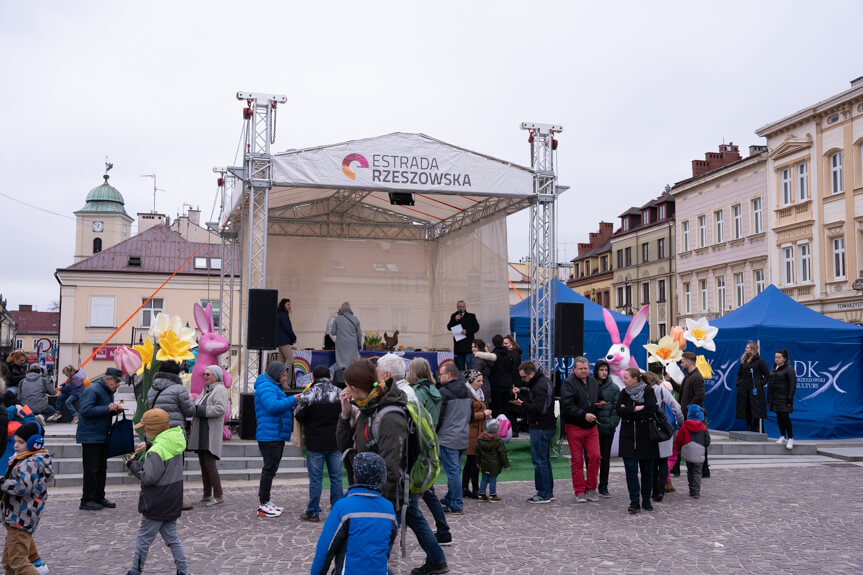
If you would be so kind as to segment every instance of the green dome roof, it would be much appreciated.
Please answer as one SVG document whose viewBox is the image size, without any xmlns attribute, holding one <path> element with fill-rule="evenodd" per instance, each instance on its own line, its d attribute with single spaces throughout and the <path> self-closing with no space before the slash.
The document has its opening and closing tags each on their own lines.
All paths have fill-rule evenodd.
<svg viewBox="0 0 863 575">
<path fill-rule="evenodd" d="M 103 184 L 92 189 L 87 195 L 85 205 L 77 212 L 104 213 L 118 213 L 128 216 L 125 210 L 123 197 L 117 189 L 108 184 L 108 180 L 109 176 L 105 175 Z"/>
</svg>

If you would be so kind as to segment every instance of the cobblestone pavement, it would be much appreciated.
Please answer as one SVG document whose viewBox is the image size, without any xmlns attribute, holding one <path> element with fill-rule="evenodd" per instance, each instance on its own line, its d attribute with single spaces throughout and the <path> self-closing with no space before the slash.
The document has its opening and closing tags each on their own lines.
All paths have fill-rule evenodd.
<svg viewBox="0 0 863 575">
<path fill-rule="evenodd" d="M 465 515 L 451 519 L 455 543 L 445 549 L 452 573 L 489 574 L 513 573 L 536 574 L 602 573 L 623 574 L 863 573 L 863 551 L 858 544 L 863 527 L 863 469 L 855 464 L 835 464 L 804 467 L 714 469 L 712 478 L 704 480 L 701 499 L 695 500 L 687 496 L 684 476 L 673 481 L 678 489 L 651 511 L 628 517 L 624 473 L 614 470 L 611 480 L 612 499 L 576 505 L 569 480 L 556 480 L 556 502 L 530 506 L 524 500 L 534 493 L 531 482 L 500 483 L 499 492 L 505 502 L 498 504 L 467 500 Z M 287 508 L 280 519 L 256 518 L 256 484 L 239 486 L 228 484 L 224 506 L 185 512 L 180 520 L 180 534 L 195 575 L 308 573 L 321 526 L 295 520 L 304 507 L 308 488 L 297 483 L 274 486 L 274 500 Z M 35 538 L 54 575 L 125 574 L 131 559 L 139 518 L 136 511 L 137 493 L 130 490 L 109 492 L 119 508 L 94 512 L 78 511 L 78 489 L 54 490 Z M 174 574 L 173 564 L 161 539 L 157 539 L 149 556 L 146 573 Z M 408 558 L 403 561 L 395 551 L 390 567 L 400 575 L 421 564 L 424 556 L 408 530 Z M 187 485 L 187 498 L 201 496 L 197 486 Z"/>
</svg>

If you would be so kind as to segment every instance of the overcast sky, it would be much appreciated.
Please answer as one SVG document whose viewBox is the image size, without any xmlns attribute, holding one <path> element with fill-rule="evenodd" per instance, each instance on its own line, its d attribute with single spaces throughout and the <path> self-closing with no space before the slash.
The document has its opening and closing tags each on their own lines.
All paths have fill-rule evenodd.
<svg viewBox="0 0 863 575">
<path fill-rule="evenodd" d="M 124 195 L 129 215 L 152 209 L 152 182 L 140 174 L 158 174 L 157 209 L 174 217 L 185 202 L 200 207 L 209 220 L 216 191 L 212 166 L 234 164 L 242 123 L 238 90 L 285 94 L 290 101 L 279 109 L 276 149 L 300 148 L 401 131 L 417 132 L 516 163 L 529 164 L 529 148 L 520 121 L 552 122 L 564 125 L 559 148 L 559 182 L 572 188 L 560 199 L 559 257 L 570 259 L 602 218 L 610 222 L 631 205 L 642 205 L 668 185 L 690 176 L 690 162 L 728 140 L 742 147 L 764 143 L 753 130 L 848 88 L 849 81 L 863 74 L 863 3 L 854 0 L 681 2 L 484 2 L 448 1 L 426 2 L 168 2 L 19 2 L 0 0 L 0 94 L 2 193 L 40 208 L 35 210 L 0 195 L 0 289 L 12 309 L 29 302 L 44 310 L 60 293 L 52 272 L 73 262 L 75 210 L 82 208 L 87 191 L 100 184 L 106 154 L 114 164 L 110 182 Z M 527 255 L 527 214 L 509 218 L 509 255 L 513 261 Z"/>
</svg>

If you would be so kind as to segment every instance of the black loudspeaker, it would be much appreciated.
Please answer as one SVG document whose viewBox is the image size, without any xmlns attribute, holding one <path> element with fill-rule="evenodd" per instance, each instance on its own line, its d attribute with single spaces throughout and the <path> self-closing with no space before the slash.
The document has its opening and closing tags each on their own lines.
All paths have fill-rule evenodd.
<svg viewBox="0 0 863 575">
<path fill-rule="evenodd" d="M 254 393 L 240 393 L 240 413 L 239 430 L 240 438 L 244 440 L 256 440 L 256 417 L 254 399 Z"/>
<path fill-rule="evenodd" d="M 278 294 L 277 290 L 265 289 L 250 289 L 248 303 L 248 333 L 247 348 L 257 350 L 269 350 L 276 348 L 277 304 Z"/>
<path fill-rule="evenodd" d="M 560 358 L 571 358 L 583 355 L 584 339 L 584 307 L 582 303 L 559 302 L 555 304 L 554 327 L 554 356 Z"/>
</svg>

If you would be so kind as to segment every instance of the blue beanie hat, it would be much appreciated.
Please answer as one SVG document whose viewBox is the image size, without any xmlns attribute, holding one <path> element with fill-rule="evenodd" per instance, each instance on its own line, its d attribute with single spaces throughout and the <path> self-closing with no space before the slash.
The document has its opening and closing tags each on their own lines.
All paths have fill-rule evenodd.
<svg viewBox="0 0 863 575">
<path fill-rule="evenodd" d="M 696 404 L 692 404 L 688 406 L 687 419 L 699 421 L 704 421 L 704 412 L 702 407 Z"/>
<path fill-rule="evenodd" d="M 387 475 L 386 464 L 381 456 L 372 452 L 363 452 L 356 455 L 353 460 L 354 486 L 363 487 L 380 492 L 386 481 Z"/>
</svg>

